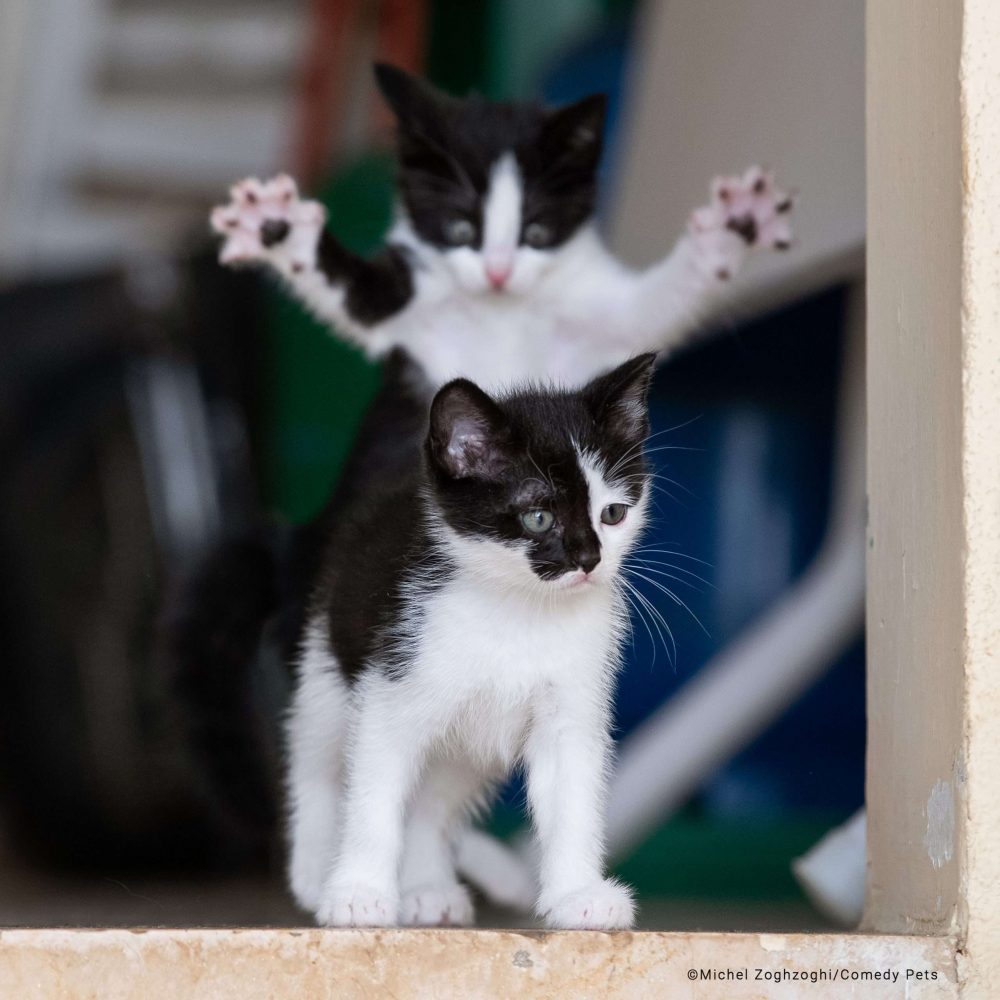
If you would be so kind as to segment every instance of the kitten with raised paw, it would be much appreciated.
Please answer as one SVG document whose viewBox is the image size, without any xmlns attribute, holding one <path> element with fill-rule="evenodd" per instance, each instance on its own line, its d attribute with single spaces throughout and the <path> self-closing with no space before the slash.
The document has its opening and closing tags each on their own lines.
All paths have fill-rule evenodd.
<svg viewBox="0 0 1000 1000">
<path fill-rule="evenodd" d="M 398 197 L 395 221 L 380 252 L 366 260 L 346 250 L 326 227 L 323 206 L 300 198 L 292 179 L 283 175 L 264 183 L 251 178 L 234 186 L 229 204 L 213 211 L 212 227 L 224 237 L 220 259 L 227 264 L 258 262 L 272 267 L 306 306 L 375 359 L 402 347 L 422 366 L 434 388 L 460 374 L 489 389 L 525 378 L 557 378 L 572 386 L 640 351 L 670 351 L 686 342 L 741 269 L 749 251 L 787 249 L 792 239 L 789 217 L 793 199 L 776 187 L 772 174 L 755 167 L 738 177 L 721 177 L 712 182 L 710 203 L 692 214 L 688 229 L 665 259 L 642 272 L 623 266 L 601 242 L 593 221 L 606 99 L 598 94 L 561 108 L 450 97 L 391 66 L 376 66 L 376 79 L 398 122 Z"/>
<path fill-rule="evenodd" d="M 472 901 L 455 872 L 455 846 L 471 817 L 515 767 L 523 766 L 540 860 L 536 911 L 548 927 L 610 930 L 631 927 L 635 911 L 630 891 L 604 873 L 605 787 L 610 765 L 612 690 L 627 618 L 621 568 L 644 526 L 649 491 L 643 446 L 648 432 L 646 397 L 655 355 L 647 353 L 574 390 L 528 388 L 491 395 L 466 378 L 448 382 L 433 398 L 424 448 L 413 448 L 407 472 L 395 484 L 344 509 L 326 544 L 327 557 L 304 625 L 298 680 L 287 724 L 290 870 L 294 894 L 325 925 L 472 924 Z"/>
<path fill-rule="evenodd" d="M 380 251 L 365 259 L 347 250 L 326 226 L 326 209 L 302 197 L 289 176 L 235 184 L 229 203 L 212 212 L 212 227 L 223 236 L 221 259 L 225 264 L 267 266 L 316 315 L 383 365 L 383 381 L 330 503 L 316 521 L 296 531 L 287 552 L 272 554 L 266 531 L 258 543 L 270 560 L 294 567 L 292 590 L 263 612 L 294 623 L 281 634 L 297 635 L 307 596 L 324 579 L 318 563 L 332 525 L 337 532 L 361 503 L 412 476 L 412 456 L 420 450 L 431 398 L 449 380 L 463 375 L 488 392 L 532 379 L 575 388 L 642 351 L 669 352 L 683 345 L 730 286 L 751 252 L 779 250 L 789 245 L 791 200 L 762 169 L 713 181 L 709 203 L 692 214 L 687 230 L 667 257 L 642 272 L 625 267 L 604 246 L 593 224 L 606 100 L 599 94 L 560 108 L 449 96 L 391 66 L 376 66 L 376 81 L 396 117 L 398 166 L 395 220 Z M 335 806 L 331 780 L 344 758 L 338 738 L 293 751 L 294 760 L 311 759 L 314 766 L 295 788 L 296 821 L 289 875 L 294 896 L 305 907 L 339 924 L 356 911 L 372 923 L 397 919 L 395 898 L 347 893 L 323 893 L 322 885 L 331 856 Z M 497 901 L 519 907 L 533 892 L 526 865 L 497 842 L 466 829 L 458 844 L 462 874 Z M 427 877 L 408 876 L 398 916 L 409 923 L 468 922 L 472 908 L 449 863 L 431 863 Z M 327 673 L 310 674 L 308 664 L 329 661 L 328 647 L 308 633 L 298 705 L 303 732 L 313 711 L 317 730 L 326 730 L 354 698 Z M 600 919 L 617 925 L 629 906 L 613 885 L 589 894 L 578 884 L 560 900 L 545 898 L 550 924 L 562 927 Z M 426 789 L 418 805 L 429 817 L 417 830 L 432 830 L 464 779 L 462 773 L 442 777 L 440 802 Z M 327 608 L 330 633 L 347 633 L 364 615 L 350 593 Z M 214 647 L 192 639 L 183 648 L 201 650 L 200 677 L 218 675 Z M 205 583 L 239 604 L 221 558 L 214 579 Z M 398 550 L 378 549 L 386 566 L 395 566 L 407 550 L 408 534 Z M 234 714 L 244 702 L 239 672 L 231 670 Z M 215 623 L 186 622 L 190 633 L 216 635 Z M 352 644 L 351 664 L 368 648 L 367 640 L 342 638 Z M 487 621 L 469 621 L 466 629 L 490 634 Z M 428 833 L 427 856 L 438 857 L 435 837 Z M 401 508 L 385 516 L 405 522 Z M 260 600 L 248 585 L 247 603 Z"/>
</svg>

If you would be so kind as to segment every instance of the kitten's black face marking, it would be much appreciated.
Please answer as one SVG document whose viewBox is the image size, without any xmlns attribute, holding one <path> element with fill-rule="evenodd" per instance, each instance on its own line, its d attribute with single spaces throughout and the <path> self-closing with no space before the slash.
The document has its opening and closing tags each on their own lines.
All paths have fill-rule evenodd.
<svg viewBox="0 0 1000 1000">
<path fill-rule="evenodd" d="M 601 153 L 605 103 L 604 95 L 592 96 L 558 110 L 547 110 L 530 103 L 494 103 L 478 97 L 452 98 L 394 67 L 382 64 L 375 66 L 377 83 L 398 120 L 399 184 L 404 204 L 416 233 L 427 242 L 444 250 L 464 246 L 482 249 L 484 210 L 492 169 L 504 154 L 513 154 L 519 168 L 523 190 L 519 244 L 538 250 L 554 249 L 566 242 L 593 213 L 596 196 L 596 172 Z"/>
<path fill-rule="evenodd" d="M 549 581 L 578 568 L 590 573 L 601 561 L 601 543 L 594 526 L 593 502 L 579 455 L 590 455 L 610 478 L 621 483 L 629 506 L 640 501 L 647 469 L 641 446 L 648 432 L 645 401 L 654 355 L 644 355 L 597 379 L 578 392 L 522 392 L 498 403 L 468 380 L 455 380 L 441 389 L 433 402 L 426 450 L 435 499 L 446 523 L 461 536 L 492 540 L 524 549 L 535 575 Z M 627 519 L 627 511 L 611 510 L 610 519 L 600 518 L 612 529 Z"/>
</svg>

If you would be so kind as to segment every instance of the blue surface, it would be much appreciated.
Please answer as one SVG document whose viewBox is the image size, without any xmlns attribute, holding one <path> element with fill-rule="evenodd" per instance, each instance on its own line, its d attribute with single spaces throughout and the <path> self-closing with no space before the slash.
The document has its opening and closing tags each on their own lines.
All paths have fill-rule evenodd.
<svg viewBox="0 0 1000 1000">
<path fill-rule="evenodd" d="M 651 395 L 652 448 L 672 446 L 650 453 L 658 478 L 657 500 L 643 549 L 663 549 L 680 555 L 649 554 L 687 572 L 661 565 L 653 568 L 682 577 L 680 581 L 650 573 L 687 605 L 688 611 L 648 581 L 633 581 L 669 624 L 676 647 L 636 619 L 620 682 L 616 708 L 617 736 L 625 735 L 664 702 L 788 588 L 814 555 L 824 530 L 829 502 L 834 410 L 845 302 L 839 288 L 739 330 L 729 330 L 660 370 Z M 802 811 L 850 811 L 863 802 L 865 726 L 863 636 L 793 709 L 703 786 L 695 800 L 702 810 L 724 817 Z M 600 90 L 610 95 L 602 188 L 612 189 L 628 60 L 629 27 L 622 22 L 592 36 L 565 53 L 549 71 L 541 91 L 547 100 L 560 103 Z M 506 796 L 511 802 L 522 794 L 516 785 Z"/>
</svg>

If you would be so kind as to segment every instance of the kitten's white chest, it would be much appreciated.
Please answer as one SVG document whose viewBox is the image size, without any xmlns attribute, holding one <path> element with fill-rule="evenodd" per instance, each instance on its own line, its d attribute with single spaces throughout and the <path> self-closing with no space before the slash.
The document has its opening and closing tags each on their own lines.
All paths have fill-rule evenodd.
<svg viewBox="0 0 1000 1000">
<path fill-rule="evenodd" d="M 585 239 L 570 255 L 564 256 L 533 292 L 527 294 L 493 293 L 470 294 L 455 286 L 449 275 L 439 270 L 419 275 L 415 300 L 400 314 L 373 333 L 378 354 L 395 345 L 403 346 L 424 368 L 434 385 L 441 385 L 455 377 L 468 377 L 490 392 L 527 380 L 576 386 L 625 358 L 609 341 L 608 326 L 615 319 L 615 302 L 622 285 L 622 269 L 594 237 Z"/>
<path fill-rule="evenodd" d="M 451 691 L 460 699 L 479 692 L 503 702 L 517 702 L 540 684 L 561 683 L 578 678 L 582 681 L 604 671 L 614 647 L 612 636 L 615 611 L 610 596 L 595 589 L 594 594 L 579 594 L 555 607 L 539 598 L 515 598 L 492 597 L 487 588 L 455 583 L 434 597 L 426 608 L 414 673 L 437 691 Z"/>
<path fill-rule="evenodd" d="M 434 384 L 440 385 L 457 376 L 470 378 L 489 392 L 527 379 L 550 380 L 558 373 L 560 378 L 575 378 L 575 373 L 566 375 L 567 362 L 577 352 L 570 341 L 563 345 L 565 356 L 561 362 L 553 357 L 559 351 L 560 331 L 572 325 L 543 310 L 532 308 L 531 301 L 491 302 L 485 298 L 456 296 L 433 305 L 417 303 L 412 310 L 405 339 L 406 347 L 422 364 Z M 582 331 L 577 328 L 575 332 L 578 339 Z"/>
</svg>

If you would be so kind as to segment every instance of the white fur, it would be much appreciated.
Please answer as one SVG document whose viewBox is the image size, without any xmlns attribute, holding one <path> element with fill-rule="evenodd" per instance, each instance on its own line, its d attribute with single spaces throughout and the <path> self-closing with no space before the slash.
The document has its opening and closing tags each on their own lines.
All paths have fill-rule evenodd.
<svg viewBox="0 0 1000 1000">
<path fill-rule="evenodd" d="M 424 801 L 414 787 L 432 787 L 435 770 L 472 762 L 470 784 L 488 782 L 523 756 L 535 776 L 528 788 L 542 844 L 542 894 L 537 905 L 553 926 L 623 926 L 632 918 L 627 894 L 600 880 L 602 775 L 607 759 L 607 740 L 585 736 L 587 726 L 606 726 L 607 680 L 623 615 L 612 586 L 621 555 L 617 546 L 641 527 L 642 509 L 631 510 L 622 526 L 602 525 L 598 512 L 619 493 L 583 455 L 603 560 L 588 583 L 569 576 L 544 587 L 527 569 L 522 553 L 451 538 L 452 553 L 465 565 L 469 586 L 453 585 L 404 623 L 421 647 L 418 667 L 409 674 L 411 702 L 393 708 L 394 689 L 375 679 L 348 693 L 316 625 L 308 634 L 290 726 L 290 880 L 297 900 L 327 922 L 464 922 L 472 916 L 452 871 L 451 842 L 465 805 L 466 784 L 457 781 L 454 794 Z M 694 213 L 688 231 L 664 260 L 641 273 L 619 263 L 589 225 L 556 250 L 538 250 L 519 244 L 523 191 L 516 160 L 508 153 L 492 169 L 482 248 L 437 249 L 419 239 L 401 208 L 389 239 L 408 248 L 414 260 L 415 295 L 400 312 L 370 329 L 351 319 L 341 284 L 331 284 L 317 267 L 316 246 L 326 212 L 315 202 L 300 201 L 293 181 L 284 175 L 264 184 L 252 179 L 234 185 L 232 203 L 213 212 L 212 226 L 225 236 L 222 262 L 267 261 L 308 307 L 375 359 L 401 345 L 421 364 L 434 388 L 457 376 L 468 376 L 489 391 L 531 379 L 577 386 L 642 351 L 668 351 L 680 346 L 726 290 L 747 255 L 747 246 L 727 225 L 750 213 L 758 223 L 761 246 L 785 245 L 792 237 L 781 204 L 787 200 L 769 176 L 752 167 L 742 178 L 717 178 L 710 205 Z M 493 865 L 479 883 L 493 887 L 513 869 L 497 852 L 468 850 L 467 861 Z M 289 237 L 271 248 L 261 244 L 260 224 L 269 219 L 289 222 Z M 350 789 L 379 774 L 385 764 L 382 792 L 358 800 Z M 424 770 L 396 758 L 408 739 Z M 415 805 L 404 837 L 399 803 L 410 797 Z M 492 287 L 489 268 L 510 271 L 501 291 Z M 402 856 L 402 898 L 399 877 L 385 859 Z M 580 796 L 575 807 L 563 793 L 564 783 Z M 354 780 L 344 779 L 344 759 L 353 761 Z M 379 844 L 366 844 L 368 829 L 379 829 Z M 395 731 L 380 729 L 399 710 Z M 540 606 L 552 610 L 551 620 L 534 614 Z M 333 866 L 336 843 L 341 842 L 341 862 Z"/>
<path fill-rule="evenodd" d="M 492 270 L 509 273 L 513 271 L 521 235 L 523 190 L 522 181 L 516 158 L 508 152 L 498 160 L 491 171 L 490 184 L 484 204 L 482 253 L 484 266 L 488 274 Z"/>
<path fill-rule="evenodd" d="M 388 239 L 409 249 L 415 262 L 415 295 L 400 312 L 372 328 L 357 323 L 347 311 L 341 285 L 330 283 L 318 269 L 315 250 L 325 214 L 317 203 L 298 200 L 292 179 L 283 176 L 265 184 L 250 179 L 233 187 L 233 203 L 213 212 L 213 226 L 228 237 L 221 254 L 224 262 L 259 260 L 271 263 L 308 307 L 375 359 L 402 345 L 424 368 L 434 386 L 464 375 L 489 390 L 530 379 L 554 380 L 575 387 L 640 352 L 674 350 L 688 339 L 702 317 L 724 296 L 747 255 L 746 243 L 726 226 L 734 213 L 754 213 L 771 245 L 791 238 L 785 215 L 775 215 L 775 205 L 785 198 L 760 171 L 718 181 L 711 205 L 694 213 L 689 230 L 665 259 L 642 272 L 626 267 L 607 250 L 592 225 L 583 226 L 569 241 L 554 250 L 538 250 L 519 243 L 522 185 L 515 157 L 505 153 L 494 165 L 485 204 L 485 230 L 482 248 L 438 249 L 419 239 L 401 207 Z M 275 247 L 263 247 L 257 231 L 262 219 L 287 219 L 292 233 Z M 486 270 L 490 262 L 511 271 L 501 292 L 492 288 Z M 762 176 L 767 181 L 763 194 L 751 193 Z M 253 205 L 246 202 L 247 191 L 255 194 Z M 723 180 L 728 201 L 719 197 Z"/>
<path fill-rule="evenodd" d="M 289 883 L 296 901 L 306 910 L 315 911 L 320 904 L 322 887 L 329 873 L 338 837 L 339 806 L 349 693 L 328 650 L 321 627 L 314 625 L 307 632 L 301 656 L 299 680 L 289 712 L 288 741 Z"/>
<path fill-rule="evenodd" d="M 692 242 L 685 236 L 669 260 L 644 276 L 628 270 L 609 254 L 592 227 L 585 227 L 555 253 L 519 246 L 515 252 L 511 276 L 501 293 L 489 287 L 480 253 L 469 249 L 441 252 L 420 241 L 405 218 L 398 220 L 390 238 L 409 247 L 418 261 L 415 298 L 403 311 L 368 332 L 347 321 L 357 339 L 374 358 L 402 345 L 420 362 L 436 387 L 456 376 L 467 376 L 489 392 L 527 379 L 552 380 L 576 387 L 639 352 L 666 348 L 679 341 L 718 294 L 720 282 L 698 270 Z M 340 326 L 346 319 L 342 311 L 329 317 Z"/>
<path fill-rule="evenodd" d="M 376 668 L 364 672 L 350 691 L 336 673 L 320 620 L 310 624 L 300 664 L 300 680 L 288 722 L 291 876 L 295 897 L 323 923 L 337 926 L 406 923 L 470 923 L 472 904 L 455 875 L 454 841 L 467 826 L 470 813 L 519 761 L 527 767 L 529 800 L 540 849 L 538 911 L 553 927 L 630 927 L 633 911 L 628 891 L 603 879 L 605 787 L 612 749 L 609 735 L 611 687 L 626 619 L 614 572 L 642 529 L 644 497 L 619 526 L 600 523 L 600 511 L 609 502 L 629 502 L 621 484 L 605 482 L 594 459 L 580 456 L 602 547 L 602 563 L 587 582 L 570 588 L 538 579 L 522 550 L 491 541 L 468 541 L 437 521 L 431 526 L 456 567 L 444 587 L 421 592 L 421 580 L 411 581 L 410 614 L 401 622 L 410 656 L 405 672 L 395 678 Z"/>
</svg>

